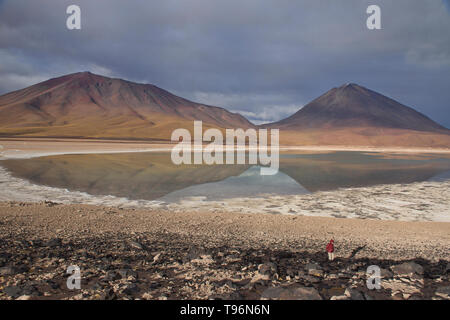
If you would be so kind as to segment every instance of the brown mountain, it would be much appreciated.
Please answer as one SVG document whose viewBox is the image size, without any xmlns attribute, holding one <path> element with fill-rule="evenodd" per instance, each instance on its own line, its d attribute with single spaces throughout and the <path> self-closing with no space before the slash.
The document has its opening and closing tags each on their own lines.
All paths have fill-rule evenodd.
<svg viewBox="0 0 450 320">
<path fill-rule="evenodd" d="M 85 138 L 169 140 L 173 129 L 186 128 L 192 130 L 193 120 L 202 120 L 205 129 L 209 127 L 226 128 L 249 128 L 255 126 L 242 116 L 224 109 L 200 104 L 181 98 L 151 84 L 141 84 L 100 76 L 85 71 L 56 78 L 16 91 L 0 96 L 0 135 L 5 136 L 38 137 L 68 137 Z M 287 145 L 335 145 L 433 147 L 450 147 L 450 131 L 418 112 L 378 93 L 354 84 L 348 84 L 329 91 L 286 119 L 262 126 L 281 129 L 280 143 Z"/>
<path fill-rule="evenodd" d="M 436 132 L 449 131 L 424 115 L 409 107 L 403 105 L 387 97 L 358 85 L 354 84 L 347 84 L 338 88 L 334 88 L 306 105 L 292 116 L 278 122 L 271 124 L 271 126 L 277 126 L 281 129 L 291 128 L 300 129 L 323 128 L 365 127 L 389 128 Z"/>
<path fill-rule="evenodd" d="M 169 140 L 172 131 L 177 128 L 192 128 L 194 120 L 202 120 L 205 127 L 234 128 L 246 128 L 254 126 L 240 114 L 232 113 L 222 108 L 204 105 L 181 98 L 151 84 L 140 84 L 118 79 L 109 78 L 86 72 L 82 72 L 56 78 L 16 91 L 0 96 L 0 134 L 14 136 L 73 137 L 108 138 L 158 139 Z"/>
<path fill-rule="evenodd" d="M 286 144 L 343 145 L 392 146 L 450 147 L 450 131 L 417 111 L 385 96 L 356 84 L 347 84 L 337 88 L 334 88 L 306 105 L 292 116 L 277 122 L 264 125 L 263 127 L 281 129 L 281 141 Z"/>
</svg>

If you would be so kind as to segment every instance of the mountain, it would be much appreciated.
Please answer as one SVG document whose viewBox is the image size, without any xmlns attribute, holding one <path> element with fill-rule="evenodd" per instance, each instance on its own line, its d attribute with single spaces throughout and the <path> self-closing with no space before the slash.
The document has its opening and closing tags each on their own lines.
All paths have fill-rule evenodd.
<svg viewBox="0 0 450 320">
<path fill-rule="evenodd" d="M 347 84 L 338 88 L 334 88 L 306 105 L 293 115 L 283 120 L 271 124 L 271 126 L 276 126 L 282 129 L 293 128 L 297 129 L 359 127 L 370 127 L 404 129 L 437 132 L 448 131 L 446 129 L 424 115 L 409 107 L 403 105 L 385 96 L 356 84 Z"/>
<path fill-rule="evenodd" d="M 419 112 L 383 95 L 356 84 L 348 84 L 332 89 L 309 103 L 291 116 L 278 122 L 262 125 L 266 128 L 279 128 L 281 132 L 281 139 L 284 144 L 344 145 L 391 146 L 450 147 L 450 131 Z"/>
<path fill-rule="evenodd" d="M 184 99 L 151 84 L 141 84 L 119 79 L 115 79 L 93 74 L 89 72 L 81 72 L 48 80 L 23 89 L 0 96 L 0 136 L 124 139 L 155 140 L 170 140 L 172 131 L 179 128 L 193 129 L 193 120 L 202 120 L 204 129 L 214 127 L 223 130 L 227 128 L 258 128 L 242 116 L 224 109 L 197 103 Z M 280 128 L 280 145 L 338 145 L 363 146 L 441 147 L 450 148 L 450 131 L 413 109 L 380 94 L 355 84 L 347 84 L 338 88 L 334 88 L 308 104 L 293 115 L 281 121 L 260 126 L 259 128 Z"/>
<path fill-rule="evenodd" d="M 96 75 L 89 72 L 82 72 L 56 78 L 16 91 L 0 96 L 0 134 L 14 136 L 69 137 L 155 139 L 170 140 L 171 132 L 177 128 L 183 128 L 192 129 L 194 120 L 203 120 L 204 127 L 233 128 L 243 128 L 254 127 L 251 123 L 241 115 L 230 112 L 222 108 L 209 106 L 193 102 L 174 95 L 169 92 L 150 84 L 140 84 Z"/>
</svg>

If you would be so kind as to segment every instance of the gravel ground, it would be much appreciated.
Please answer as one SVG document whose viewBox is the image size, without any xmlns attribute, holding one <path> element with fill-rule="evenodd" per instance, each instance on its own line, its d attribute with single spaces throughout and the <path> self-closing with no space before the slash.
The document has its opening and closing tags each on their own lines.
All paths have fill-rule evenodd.
<svg viewBox="0 0 450 320">
<path fill-rule="evenodd" d="M 4 202 L 0 204 L 0 299 L 339 299 L 449 299 L 450 224 L 434 222 L 406 222 L 260 214 L 180 212 L 128 209 L 81 205 L 62 205 L 49 202 L 36 204 Z M 368 276 L 366 270 L 371 264 L 381 267 L 381 290 L 368 290 L 366 283 Z M 68 289 L 66 283 L 72 279 L 66 271 L 70 265 L 79 266 L 81 274 L 81 289 Z M 328 263 L 324 248 L 331 238 L 335 239 L 337 260 Z"/>
</svg>

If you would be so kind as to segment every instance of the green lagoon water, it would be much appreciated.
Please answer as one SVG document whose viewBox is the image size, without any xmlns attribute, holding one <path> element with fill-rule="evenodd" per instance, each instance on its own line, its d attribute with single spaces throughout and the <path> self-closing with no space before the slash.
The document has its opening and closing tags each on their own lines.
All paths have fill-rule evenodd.
<svg viewBox="0 0 450 320">
<path fill-rule="evenodd" d="M 381 184 L 403 184 L 431 180 L 444 180 L 450 178 L 450 159 L 429 155 L 414 156 L 408 155 L 386 155 L 374 153 L 350 152 L 343 152 L 308 154 L 280 154 L 280 172 L 271 176 L 261 176 L 258 165 L 173 165 L 169 153 L 149 153 L 98 154 L 50 156 L 38 158 L 0 161 L 0 165 L 7 169 L 14 177 L 23 179 L 34 184 L 83 192 L 93 195 L 109 195 L 137 200 L 160 200 L 168 202 L 177 201 L 186 197 L 200 196 L 212 200 L 240 197 L 249 197 L 265 195 L 277 195 L 302 194 L 325 190 L 331 190 L 347 187 L 364 187 Z"/>
</svg>

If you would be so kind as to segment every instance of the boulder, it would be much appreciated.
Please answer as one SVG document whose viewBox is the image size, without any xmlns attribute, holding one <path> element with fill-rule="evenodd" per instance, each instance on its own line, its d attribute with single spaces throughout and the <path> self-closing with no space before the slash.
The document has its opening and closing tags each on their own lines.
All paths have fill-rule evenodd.
<svg viewBox="0 0 450 320">
<path fill-rule="evenodd" d="M 15 299 L 22 295 L 23 293 L 20 287 L 14 286 L 8 286 L 3 289 L 3 292 L 9 296 Z"/>
<path fill-rule="evenodd" d="M 161 253 L 156 254 L 153 258 L 153 262 L 151 263 L 155 264 L 159 261 L 161 257 Z"/>
<path fill-rule="evenodd" d="M 309 270 L 320 270 L 322 269 L 320 265 L 316 263 L 307 263 L 305 266 L 305 270 L 309 272 Z"/>
<path fill-rule="evenodd" d="M 134 276 L 132 277 L 137 278 L 137 274 L 134 270 L 130 269 L 121 269 L 116 272 L 121 278 L 125 279 L 129 277 L 130 276 Z"/>
<path fill-rule="evenodd" d="M 345 295 L 342 295 L 338 296 L 333 296 L 329 299 L 332 300 L 349 300 L 351 299 L 347 296 Z"/>
<path fill-rule="evenodd" d="M 139 250 L 143 250 L 143 246 L 139 243 L 135 241 L 129 241 L 129 243 L 128 243 L 131 248 L 134 249 Z"/>
<path fill-rule="evenodd" d="M 353 288 L 347 288 L 345 291 L 344 295 L 348 297 L 349 299 L 354 300 L 364 300 L 363 294 L 359 291 Z"/>
<path fill-rule="evenodd" d="M 309 263 L 305 265 L 305 270 L 307 271 L 309 275 L 312 275 L 317 277 L 321 277 L 325 274 L 324 273 L 320 265 L 316 263 Z"/>
<path fill-rule="evenodd" d="M 45 246 L 53 248 L 56 247 L 60 247 L 62 244 L 62 240 L 59 238 L 55 238 L 51 239 L 44 244 Z"/>
<path fill-rule="evenodd" d="M 113 281 L 121 279 L 121 275 L 114 271 L 110 271 L 112 270 L 109 271 L 108 270 L 103 278 L 104 281 Z"/>
<path fill-rule="evenodd" d="M 137 285 L 133 283 L 130 283 L 125 286 L 123 290 L 123 293 L 127 295 L 133 295 L 135 293 L 139 292 L 139 289 Z"/>
<path fill-rule="evenodd" d="M 387 290 L 391 290 L 391 295 L 394 296 L 399 294 L 404 295 L 402 294 L 407 294 L 411 295 L 416 294 L 421 295 L 421 292 L 423 287 L 422 283 L 418 282 L 411 281 L 407 282 L 401 280 L 395 279 L 391 279 L 393 280 L 387 280 L 382 282 L 382 287 Z"/>
<path fill-rule="evenodd" d="M 417 274 L 423 274 L 424 271 L 422 266 L 414 262 L 406 262 L 401 264 L 397 265 L 391 267 L 391 269 L 396 276 L 408 275 Z"/>
<path fill-rule="evenodd" d="M 450 299 L 450 286 L 444 286 L 440 287 L 436 290 L 435 295 L 436 295 L 444 299 Z"/>
<path fill-rule="evenodd" d="M 386 269 L 381 268 L 380 270 L 380 274 L 381 278 L 385 279 L 390 278 L 392 278 L 393 277 L 393 273 L 390 271 Z"/>
<path fill-rule="evenodd" d="M 17 269 L 13 267 L 7 266 L 0 268 L 0 275 L 4 276 L 15 275 L 17 273 Z"/>
<path fill-rule="evenodd" d="M 277 266 L 275 263 L 271 262 L 266 262 L 268 263 L 260 264 L 258 267 L 258 272 L 260 275 L 267 276 L 267 275 L 269 276 L 274 274 L 277 273 Z"/>
<path fill-rule="evenodd" d="M 308 271 L 309 275 L 311 275 L 317 277 L 323 277 L 324 274 L 323 270 L 315 269 L 309 269 Z"/>
<path fill-rule="evenodd" d="M 294 285 L 289 287 L 274 287 L 268 288 L 264 290 L 261 296 L 262 299 L 283 300 L 323 300 L 319 293 L 315 288 L 309 287 L 305 287 L 297 285 Z"/>
</svg>

